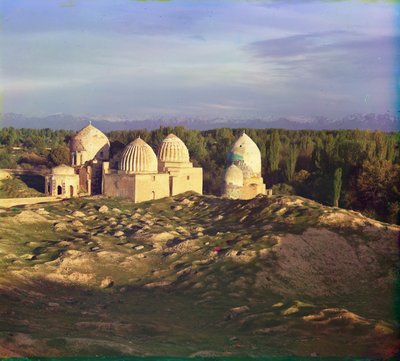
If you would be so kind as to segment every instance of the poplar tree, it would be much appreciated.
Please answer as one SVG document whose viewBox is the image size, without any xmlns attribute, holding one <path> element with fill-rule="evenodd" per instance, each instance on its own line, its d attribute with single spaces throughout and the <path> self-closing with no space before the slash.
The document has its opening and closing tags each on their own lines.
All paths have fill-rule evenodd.
<svg viewBox="0 0 400 361">
<path fill-rule="evenodd" d="M 277 171 L 279 167 L 280 158 L 281 144 L 279 135 L 277 131 L 273 131 L 271 135 L 271 138 L 268 151 L 268 160 L 270 171 L 271 172 Z"/>
<path fill-rule="evenodd" d="M 289 148 L 289 152 L 287 157 L 285 161 L 285 175 L 289 183 L 293 181 L 293 176 L 295 172 L 297 160 L 298 158 L 298 150 L 296 145 L 295 144 L 291 144 Z"/>
<path fill-rule="evenodd" d="M 341 190 L 342 184 L 342 168 L 337 168 L 334 173 L 333 184 L 333 206 L 338 207 Z"/>
</svg>

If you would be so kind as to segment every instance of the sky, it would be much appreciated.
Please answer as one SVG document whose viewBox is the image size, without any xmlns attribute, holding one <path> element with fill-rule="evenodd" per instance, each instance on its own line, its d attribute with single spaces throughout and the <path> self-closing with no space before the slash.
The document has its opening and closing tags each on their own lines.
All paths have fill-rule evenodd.
<svg viewBox="0 0 400 361">
<path fill-rule="evenodd" d="M 286 116 L 315 116 L 340 117 L 354 113 L 376 113 L 395 112 L 395 46 L 399 39 L 395 17 L 396 5 L 390 1 L 244 0 L 181 0 L 159 1 L 109 0 L 0 0 L 0 86 L 3 111 L 40 116 L 57 113 L 96 117 L 142 119 L 150 117 L 249 118 L 264 118 Z"/>
</svg>

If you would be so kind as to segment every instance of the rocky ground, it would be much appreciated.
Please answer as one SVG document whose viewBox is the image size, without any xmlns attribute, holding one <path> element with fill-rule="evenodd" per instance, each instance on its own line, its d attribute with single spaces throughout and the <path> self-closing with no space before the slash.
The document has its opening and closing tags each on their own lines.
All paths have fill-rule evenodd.
<svg viewBox="0 0 400 361">
<path fill-rule="evenodd" d="M 116 199 L 97 197 L 67 200 L 56 204 L 34 205 L 0 211 L 0 356 L 139 355 L 282 355 L 389 356 L 397 350 L 396 285 L 399 227 L 374 221 L 354 212 L 324 206 L 301 197 L 261 196 L 249 201 L 224 199 L 187 193 L 176 197 L 138 204 Z"/>
</svg>

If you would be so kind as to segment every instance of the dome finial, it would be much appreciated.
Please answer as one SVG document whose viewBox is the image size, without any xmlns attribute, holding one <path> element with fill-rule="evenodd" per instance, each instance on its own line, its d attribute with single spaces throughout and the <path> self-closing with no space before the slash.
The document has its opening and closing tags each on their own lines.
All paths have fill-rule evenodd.
<svg viewBox="0 0 400 361">
<path fill-rule="evenodd" d="M 92 122 L 93 121 L 89 120 L 89 125 L 92 125 Z"/>
</svg>

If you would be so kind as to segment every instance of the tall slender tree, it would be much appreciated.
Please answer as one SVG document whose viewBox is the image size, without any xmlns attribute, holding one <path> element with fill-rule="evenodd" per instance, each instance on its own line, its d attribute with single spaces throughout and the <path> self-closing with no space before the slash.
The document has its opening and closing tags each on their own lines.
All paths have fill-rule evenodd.
<svg viewBox="0 0 400 361">
<path fill-rule="evenodd" d="M 334 173 L 333 182 L 333 206 L 338 207 L 339 201 L 342 185 L 342 168 L 337 168 Z"/>
<path fill-rule="evenodd" d="M 298 150 L 296 144 L 290 144 L 287 158 L 285 160 L 285 174 L 287 181 L 291 183 L 293 180 L 293 176 L 295 172 L 298 156 Z"/>
<path fill-rule="evenodd" d="M 281 144 L 279 134 L 276 130 L 272 132 L 268 150 L 267 149 L 269 167 L 270 172 L 274 172 L 278 170 L 279 166 L 280 158 Z"/>
</svg>

